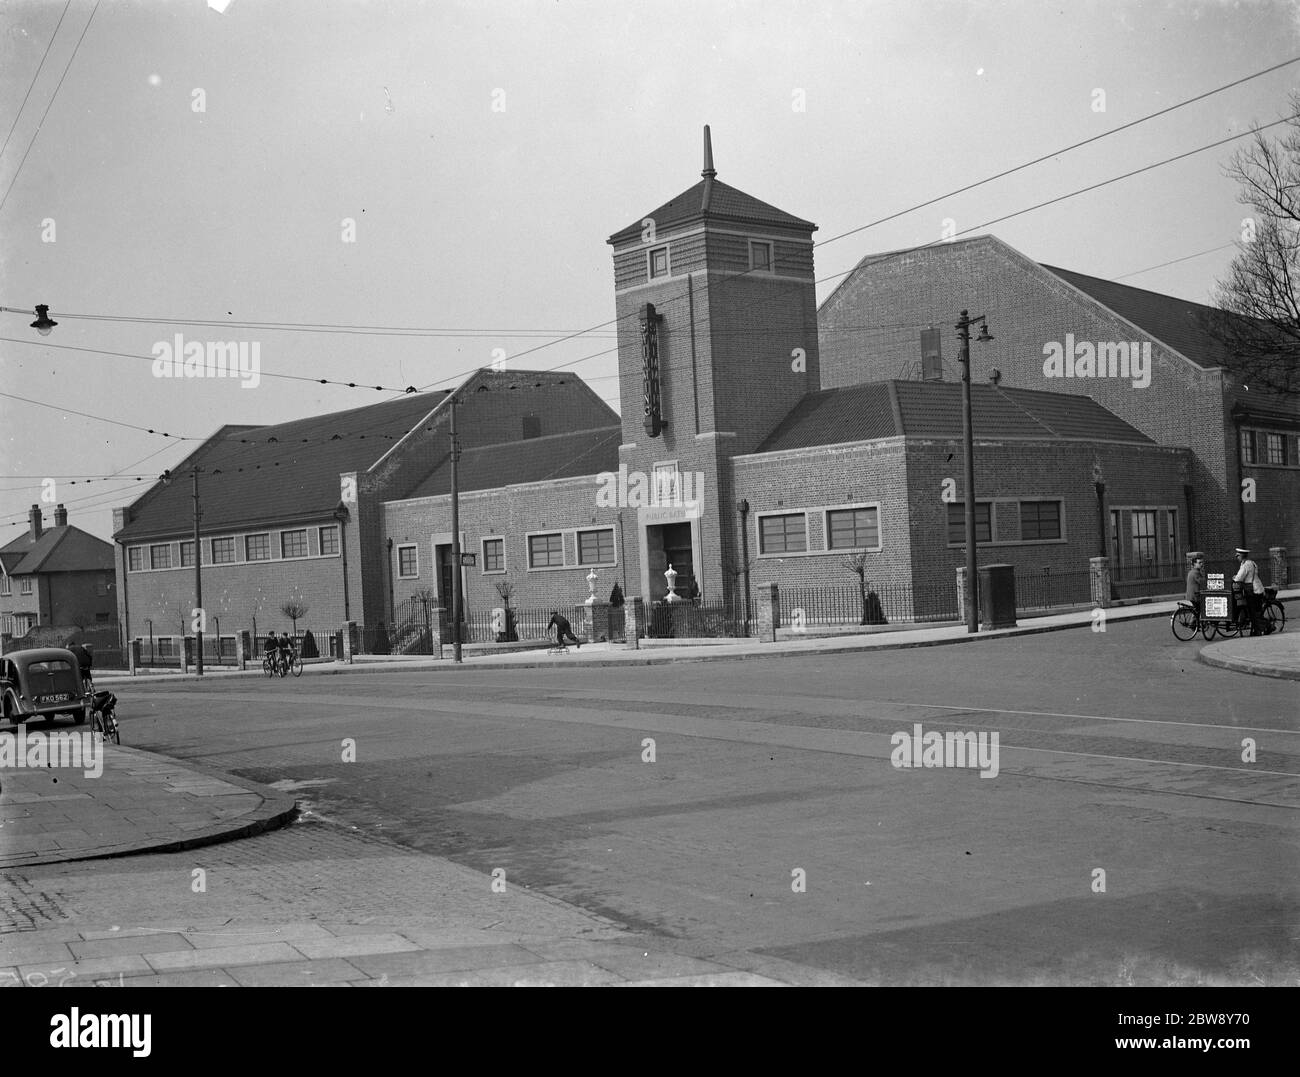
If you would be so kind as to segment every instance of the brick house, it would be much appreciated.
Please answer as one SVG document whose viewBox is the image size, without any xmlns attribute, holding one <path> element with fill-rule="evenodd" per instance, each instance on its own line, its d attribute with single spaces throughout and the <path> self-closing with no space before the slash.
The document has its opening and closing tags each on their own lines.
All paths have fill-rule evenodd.
<svg viewBox="0 0 1300 1077">
<path fill-rule="evenodd" d="M 1113 485 L 1115 469 L 1105 469 L 1108 554 L 1122 571 L 1150 542 L 1151 532 L 1164 533 L 1167 513 L 1178 512 L 1176 549 L 1203 548 L 1214 558 L 1229 557 L 1235 545 L 1250 546 L 1263 566 L 1270 545 L 1296 549 L 1300 539 L 1300 404 L 1243 385 L 1229 353 L 1204 329 L 1210 307 L 1036 263 L 993 236 L 979 237 L 864 258 L 821 306 L 819 323 L 823 381 L 828 388 L 895 377 L 920 365 L 919 333 L 928 325 L 941 328 L 940 371 L 956 367 L 957 346 L 950 328 L 963 308 L 987 316 L 995 342 L 971 347 L 972 382 L 983 382 L 997 368 L 1002 386 L 1087 396 L 1161 445 L 1185 447 L 1189 453 L 1187 473 L 1172 488 L 1122 495 Z M 1123 362 L 1119 347 L 1151 359 L 1143 377 L 1111 375 Z M 1095 364 L 1054 366 L 1054 357 L 1071 345 L 1076 357 L 1095 352 Z M 1240 497 L 1244 479 L 1255 479 L 1254 501 Z"/>
<path fill-rule="evenodd" d="M 276 425 L 223 427 L 174 468 L 172 481 L 155 485 L 131 505 L 115 511 L 119 617 L 128 638 L 160 639 L 162 654 L 177 653 L 180 636 L 188 635 L 194 601 L 193 470 L 199 468 L 203 593 L 208 635 L 221 635 L 225 649 L 233 651 L 235 630 L 289 629 L 281 605 L 294 599 L 308 608 L 299 626 L 333 631 L 348 620 L 372 626 L 393 619 L 393 588 L 403 554 L 385 528 L 385 502 L 417 492 L 446 465 L 449 449 L 449 392 L 412 393 L 387 402 Z M 458 437 L 470 457 L 483 446 L 521 444 L 521 457 L 552 437 L 614 422 L 612 411 L 580 379 L 561 373 L 481 370 L 458 387 Z"/>
<path fill-rule="evenodd" d="M 960 385 L 929 369 L 929 380 L 908 380 L 921 326 L 947 318 L 954 282 L 921 283 L 904 277 L 879 301 L 867 284 L 871 259 L 820 308 L 815 303 L 811 224 L 718 181 L 706 135 L 705 167 L 699 183 L 612 235 L 621 412 L 616 462 L 602 432 L 574 445 L 573 467 L 559 476 L 548 461 L 480 466 L 461 515 L 465 549 L 479 552 L 479 566 L 465 577 L 467 609 L 496 600 L 492 577 L 508 577 L 522 603 L 572 603 L 585 598 L 584 573 L 596 569 L 602 599 L 615 579 L 628 594 L 662 599 L 670 564 L 679 594 L 734 601 L 748 581 L 794 587 L 848 584 L 844 556 L 864 553 L 872 581 L 941 587 L 950 605 L 955 567 L 963 561 Z M 1151 421 L 1169 409 L 1153 398 L 1147 413 L 1111 393 L 1082 394 L 1076 385 L 1040 380 L 974 384 L 978 536 L 983 560 L 1010 562 L 1022 573 L 1087 572 L 1088 559 L 1113 546 L 1112 519 L 1141 570 L 1182 559 L 1197 506 L 1213 514 L 1210 469 L 1197 457 L 1198 443 Z M 428 486 L 422 498 L 386 504 L 386 527 L 399 544 L 415 548 L 449 541 L 449 502 Z M 856 326 L 901 323 L 912 326 L 894 350 L 864 343 Z M 656 500 L 600 497 L 613 473 L 624 496 L 640 475 Z M 1056 325 L 1061 316 L 1010 307 L 1005 314 Z M 1077 289 L 1020 258 L 1067 294 Z M 994 364 L 985 357 L 975 376 L 982 381 Z M 1158 374 L 1177 360 L 1161 351 Z M 1179 370 L 1190 383 L 1210 375 Z M 519 481 L 505 484 L 511 465 Z M 1205 404 L 1201 422 L 1216 414 Z"/>
<path fill-rule="evenodd" d="M 54 526 L 45 529 L 40 505 L 31 506 L 28 529 L 24 534 L 0 548 L 0 635 L 17 639 L 37 625 L 75 626 L 84 629 L 97 625 L 112 624 L 115 619 L 114 560 L 112 545 L 68 523 L 67 509 L 60 503 L 54 510 Z"/>
<path fill-rule="evenodd" d="M 616 581 L 627 596 L 663 599 L 671 566 L 677 594 L 738 605 L 749 586 L 775 582 L 784 589 L 853 585 L 844 559 L 861 556 L 868 581 L 916 596 L 908 616 L 951 615 L 964 546 L 961 390 L 949 331 L 962 308 L 988 316 L 995 341 L 971 345 L 977 536 L 981 561 L 1015 565 L 1018 580 L 1087 573 L 1090 557 L 1108 555 L 1119 575 L 1182 579 L 1182 557 L 1194 546 L 1225 557 L 1244 535 L 1267 565 L 1267 546 L 1300 543 L 1300 422 L 1293 404 L 1244 389 L 1201 328 L 1197 305 L 1038 265 L 991 237 L 869 257 L 817 308 L 812 239 L 816 226 L 717 180 L 707 132 L 702 180 L 611 236 L 618 343 L 619 413 L 614 413 L 573 374 L 481 370 L 458 388 L 460 541 L 475 562 L 459 568 L 468 618 L 500 606 L 507 585 L 515 608 L 568 606 L 608 594 Z M 284 622 L 278 605 L 293 593 L 309 605 L 308 623 L 331 629 L 346 621 L 390 625 L 416 602 L 450 607 L 453 580 L 448 398 L 419 395 L 270 428 L 226 427 L 175 470 L 180 481 L 155 488 L 124 512 L 118 532 L 121 617 L 136 636 L 143 616 L 180 623 L 193 594 L 189 468 L 201 467 L 206 607 L 244 627 Z M 1241 478 L 1255 478 L 1257 501 L 1240 501 Z"/>
</svg>

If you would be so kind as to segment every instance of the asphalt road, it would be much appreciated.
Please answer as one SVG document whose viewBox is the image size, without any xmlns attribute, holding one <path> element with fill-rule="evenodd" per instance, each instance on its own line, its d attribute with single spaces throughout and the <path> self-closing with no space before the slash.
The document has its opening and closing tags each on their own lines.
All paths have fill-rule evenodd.
<svg viewBox="0 0 1300 1077">
<path fill-rule="evenodd" d="M 1300 707 L 1296 684 L 1204 667 L 1160 618 L 961 645 L 863 654 L 589 670 L 556 664 L 556 670 L 410 672 L 121 687 L 124 741 L 297 791 L 313 813 L 533 888 L 678 942 L 756 950 L 875 983 L 1300 983 Z M 999 773 L 986 779 L 970 768 L 892 766 L 892 735 L 927 730 L 999 734 Z"/>
</svg>

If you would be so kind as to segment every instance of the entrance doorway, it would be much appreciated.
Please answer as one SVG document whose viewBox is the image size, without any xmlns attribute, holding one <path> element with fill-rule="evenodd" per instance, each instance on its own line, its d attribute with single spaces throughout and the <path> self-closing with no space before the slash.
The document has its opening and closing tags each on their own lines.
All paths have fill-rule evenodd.
<svg viewBox="0 0 1300 1077">
<path fill-rule="evenodd" d="M 675 582 L 675 592 L 681 599 L 689 599 L 694 592 L 696 583 L 691 521 L 647 526 L 646 532 L 650 598 L 654 601 L 661 601 L 667 597 L 667 583 L 664 573 L 670 565 L 677 574 Z"/>
</svg>

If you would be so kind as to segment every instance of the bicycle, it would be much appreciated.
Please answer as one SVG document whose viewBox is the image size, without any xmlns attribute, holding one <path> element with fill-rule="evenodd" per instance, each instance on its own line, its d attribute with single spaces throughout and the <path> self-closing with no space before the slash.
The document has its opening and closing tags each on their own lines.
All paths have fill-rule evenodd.
<svg viewBox="0 0 1300 1077">
<path fill-rule="evenodd" d="M 1235 618 L 1231 621 L 1205 623 L 1202 630 L 1207 640 L 1212 639 L 1216 633 L 1226 638 L 1234 638 L 1249 633 L 1251 627 L 1248 611 L 1244 604 L 1238 605 Z M 1277 587 L 1266 587 L 1264 594 L 1264 603 L 1261 610 L 1261 616 L 1268 626 L 1267 634 L 1282 631 L 1286 621 L 1284 606 L 1277 598 Z"/>
<path fill-rule="evenodd" d="M 1184 642 L 1191 641 L 1199 630 L 1207 641 L 1212 638 L 1215 628 L 1215 622 L 1202 621 L 1195 605 L 1180 601 L 1171 616 L 1171 630 L 1176 638 Z"/>
<path fill-rule="evenodd" d="M 274 677 L 276 674 L 276 669 L 278 662 L 269 651 L 264 654 L 262 665 L 263 672 L 268 677 Z"/>
<path fill-rule="evenodd" d="M 111 740 L 119 746 L 121 742 L 119 725 L 115 713 L 117 699 L 112 692 L 93 692 L 91 699 L 91 734 L 102 739 Z"/>
<path fill-rule="evenodd" d="M 282 659 L 282 677 L 290 673 L 295 677 L 301 677 L 303 670 L 303 663 L 296 650 L 290 650 L 287 661 Z"/>
</svg>

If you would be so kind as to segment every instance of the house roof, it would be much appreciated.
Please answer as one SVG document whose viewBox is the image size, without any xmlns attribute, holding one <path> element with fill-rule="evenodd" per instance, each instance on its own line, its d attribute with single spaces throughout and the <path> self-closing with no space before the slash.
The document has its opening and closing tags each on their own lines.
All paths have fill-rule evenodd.
<svg viewBox="0 0 1300 1077">
<path fill-rule="evenodd" d="M 794 216 L 711 177 L 707 177 L 645 216 L 653 220 L 657 231 L 663 232 L 678 226 L 699 221 L 730 222 L 749 226 L 762 225 L 812 232 L 818 228 L 815 224 Z M 607 242 L 614 244 L 627 239 L 641 237 L 643 217 L 612 235 Z"/>
<path fill-rule="evenodd" d="M 813 392 L 804 396 L 755 452 L 769 452 L 896 437 L 955 439 L 962 437 L 962 399 L 960 382 L 893 381 L 860 384 Z M 973 437 L 989 439 L 1061 439 L 1154 444 L 1148 437 L 1089 397 L 981 384 L 971 385 Z"/>
<path fill-rule="evenodd" d="M 458 482 L 461 492 L 498 488 L 503 486 L 617 471 L 619 466 L 619 447 L 622 433 L 621 426 L 609 426 L 462 450 L 458 468 Z M 446 495 L 450 493 L 450 459 L 446 456 L 408 497 L 414 498 Z"/>
<path fill-rule="evenodd" d="M 29 530 L 0 548 L 0 562 L 8 575 L 20 575 L 76 571 L 112 571 L 114 567 L 113 545 L 72 525 L 58 525 L 42 531 L 40 538 L 33 542 Z"/>
<path fill-rule="evenodd" d="M 1233 369 L 1234 359 L 1232 351 L 1207 330 L 1206 320 L 1224 316 L 1217 308 L 1043 264 L 1046 270 L 1083 292 L 1181 354 L 1201 368 L 1223 367 Z"/>
<path fill-rule="evenodd" d="M 132 505 L 129 523 L 114 536 L 118 541 L 181 532 L 191 525 L 193 509 L 190 467 L 199 466 L 204 531 L 283 519 L 302 518 L 331 512 L 340 502 L 339 473 L 366 471 L 447 398 L 449 390 L 430 393 L 415 393 L 368 406 L 267 426 L 225 426 L 173 470 L 177 477 L 169 484 L 156 484 Z"/>
</svg>

